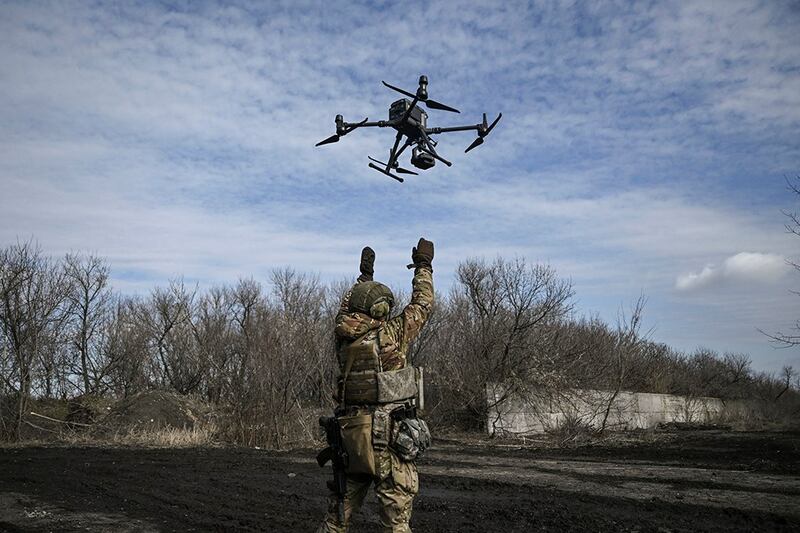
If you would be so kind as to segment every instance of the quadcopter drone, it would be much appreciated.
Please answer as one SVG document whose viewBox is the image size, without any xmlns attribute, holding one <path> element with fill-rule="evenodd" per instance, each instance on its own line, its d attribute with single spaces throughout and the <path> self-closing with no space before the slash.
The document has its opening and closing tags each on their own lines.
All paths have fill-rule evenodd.
<svg viewBox="0 0 800 533">
<path fill-rule="evenodd" d="M 408 147 L 412 146 L 411 164 L 421 170 L 426 170 L 434 166 L 437 159 L 449 167 L 453 164 L 439 155 L 435 149 L 437 142 L 432 139 L 431 135 L 450 132 L 475 130 L 479 136 L 466 148 L 465 153 L 483 144 L 485 138 L 497 124 L 502 116 L 501 112 L 492 123 L 488 124 L 485 112 L 482 123 L 473 125 L 446 127 L 427 127 L 427 113 L 418 106 L 419 101 L 425 103 L 426 108 L 461 113 L 456 109 L 428 98 L 427 88 L 428 80 L 423 74 L 419 79 L 419 85 L 416 95 L 382 81 L 385 86 L 412 99 L 403 98 L 392 103 L 389 109 L 389 121 L 368 122 L 368 118 L 356 123 L 346 123 L 341 115 L 335 115 L 336 133 L 316 144 L 318 146 L 338 142 L 341 137 L 360 127 L 393 127 L 397 132 L 394 144 L 390 151 L 388 162 L 383 162 L 371 157 L 368 166 L 400 182 L 405 181 L 391 171 L 403 174 L 418 175 L 418 173 L 399 166 L 398 158 Z M 406 139 L 400 144 L 405 135 Z"/>
</svg>

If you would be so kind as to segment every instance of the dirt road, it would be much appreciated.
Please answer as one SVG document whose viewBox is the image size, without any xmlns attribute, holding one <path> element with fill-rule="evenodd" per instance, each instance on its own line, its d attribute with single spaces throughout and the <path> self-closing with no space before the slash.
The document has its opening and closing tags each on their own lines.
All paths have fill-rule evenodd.
<svg viewBox="0 0 800 533">
<path fill-rule="evenodd" d="M 608 531 L 800 531 L 800 433 L 749 433 L 696 431 L 662 435 L 656 443 L 585 447 L 572 450 L 437 441 L 435 449 L 420 463 L 422 492 L 416 501 L 412 526 L 417 532 Z M 225 530 L 314 531 L 325 507 L 324 485 L 330 470 L 317 468 L 312 450 L 278 453 L 239 448 L 169 449 L 31 447 L 0 449 L 0 531 L 220 531 Z M 353 532 L 378 531 L 373 497 L 358 517 Z"/>
</svg>

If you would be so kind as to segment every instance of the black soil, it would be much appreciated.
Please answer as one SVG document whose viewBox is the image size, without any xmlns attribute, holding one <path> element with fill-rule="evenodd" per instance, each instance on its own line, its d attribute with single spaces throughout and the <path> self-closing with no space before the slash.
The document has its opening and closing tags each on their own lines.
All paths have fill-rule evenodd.
<svg viewBox="0 0 800 533">
<path fill-rule="evenodd" d="M 674 434 L 650 444 L 594 446 L 566 450 L 441 441 L 430 455 L 420 462 L 421 493 L 415 501 L 412 526 L 417 532 L 606 531 L 800 531 L 800 433 L 697 432 Z M 325 507 L 325 481 L 330 474 L 313 463 L 314 450 L 279 453 L 237 448 L 170 449 L 28 447 L 0 449 L 0 495 L 22 495 L 49 507 L 51 515 L 85 516 L 83 522 L 58 522 L 57 529 L 69 529 L 69 523 L 91 530 L 92 512 L 116 517 L 118 529 L 105 523 L 102 530 L 130 531 L 130 523 L 145 523 L 160 531 L 315 531 Z M 0 531 L 35 531 L 52 529 L 55 522 L 26 517 L 36 515 L 27 508 L 23 514 L 0 510 Z M 351 531 L 378 531 L 374 499 L 370 498 Z"/>
</svg>

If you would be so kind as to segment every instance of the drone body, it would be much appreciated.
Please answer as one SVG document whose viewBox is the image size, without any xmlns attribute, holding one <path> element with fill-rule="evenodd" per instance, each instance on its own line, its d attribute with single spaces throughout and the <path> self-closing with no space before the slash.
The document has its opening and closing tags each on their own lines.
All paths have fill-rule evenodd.
<svg viewBox="0 0 800 533">
<path fill-rule="evenodd" d="M 415 94 L 382 82 L 385 86 L 410 98 L 403 98 L 392 103 L 389 110 L 389 121 L 370 122 L 366 119 L 357 123 L 346 123 L 341 115 L 336 115 L 336 134 L 319 142 L 316 146 L 337 142 L 343 136 L 360 127 L 391 127 L 397 131 L 394 144 L 390 151 L 389 161 L 385 163 L 371 157 L 368 166 L 402 183 L 404 179 L 391 172 L 418 175 L 416 172 L 399 167 L 398 158 L 407 148 L 412 147 L 411 164 L 421 170 L 427 170 L 435 165 L 436 159 L 449 167 L 453 164 L 440 156 L 435 149 L 437 142 L 432 139 L 431 135 L 450 132 L 475 130 L 479 135 L 465 151 L 467 152 L 480 145 L 502 117 L 502 112 L 489 126 L 484 112 L 483 122 L 475 125 L 428 128 L 427 123 L 428 114 L 416 104 L 423 102 L 428 108 L 459 113 L 456 109 L 428 98 L 427 89 L 428 81 L 425 75 L 419 77 L 419 86 Z"/>
</svg>

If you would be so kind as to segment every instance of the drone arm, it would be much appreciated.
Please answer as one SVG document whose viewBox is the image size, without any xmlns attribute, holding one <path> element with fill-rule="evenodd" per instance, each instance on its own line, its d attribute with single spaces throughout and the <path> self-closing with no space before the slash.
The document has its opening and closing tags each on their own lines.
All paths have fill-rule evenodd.
<svg viewBox="0 0 800 533">
<path fill-rule="evenodd" d="M 426 134 L 437 134 L 450 132 L 467 131 L 480 131 L 482 124 L 478 124 L 474 125 L 470 125 L 449 127 L 444 127 L 426 128 Z"/>
<path fill-rule="evenodd" d="M 394 121 L 377 121 L 369 122 L 367 117 L 363 121 L 355 123 L 349 123 L 344 121 L 342 115 L 337 115 L 335 119 L 336 127 L 336 133 L 316 144 L 318 146 L 337 142 L 344 136 L 358 128 L 365 127 L 385 127 L 394 125 Z"/>
<path fill-rule="evenodd" d="M 469 145 L 465 151 L 466 153 L 477 147 L 484 143 L 484 139 L 495 127 L 502 117 L 502 113 L 499 113 L 495 120 L 490 125 L 487 121 L 486 115 L 484 112 L 482 123 L 470 126 L 460 126 L 440 128 L 434 128 L 426 129 L 425 133 L 435 134 L 448 132 L 477 130 L 478 137 Z"/>
<path fill-rule="evenodd" d="M 342 127 L 348 132 L 361 127 L 386 127 L 391 125 L 390 121 L 375 121 L 371 122 L 348 123 L 346 122 L 342 123 Z"/>
</svg>

